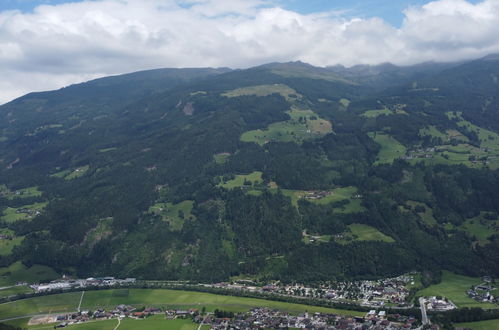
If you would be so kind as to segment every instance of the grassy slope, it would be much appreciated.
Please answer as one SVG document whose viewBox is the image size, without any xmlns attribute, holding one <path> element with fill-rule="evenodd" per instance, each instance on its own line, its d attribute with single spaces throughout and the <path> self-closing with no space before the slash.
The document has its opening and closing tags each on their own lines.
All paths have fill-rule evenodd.
<svg viewBox="0 0 499 330">
<path fill-rule="evenodd" d="M 73 292 L 71 293 L 59 294 L 20 300 L 8 303 L 0 304 L 0 314 L 3 318 L 7 318 L 32 314 L 58 312 L 67 312 L 76 310 L 81 296 L 81 292 Z"/>
<path fill-rule="evenodd" d="M 232 189 L 243 186 L 245 181 L 246 180 L 252 183 L 253 184 L 254 182 L 261 183 L 263 182 L 262 175 L 263 173 L 259 171 L 256 171 L 246 175 L 236 175 L 236 177 L 232 180 L 230 180 L 225 183 L 220 183 L 218 186 L 228 189 Z"/>
<path fill-rule="evenodd" d="M 459 307 L 471 307 L 494 308 L 498 308 L 499 306 L 491 304 L 477 302 L 467 296 L 467 291 L 472 285 L 476 285 L 482 283 L 481 278 L 475 278 L 454 274 L 444 270 L 442 278 L 442 282 L 438 284 L 430 286 L 422 290 L 417 293 L 418 296 L 441 296 L 446 297 Z"/>
<path fill-rule="evenodd" d="M 454 324 L 455 327 L 468 328 L 474 330 L 499 330 L 499 319 L 494 319 L 496 320 L 491 320 L 475 322 L 463 323 L 458 323 Z"/>
<path fill-rule="evenodd" d="M 396 159 L 400 157 L 405 155 L 406 151 L 406 147 L 399 143 L 399 142 L 389 135 L 381 132 L 372 132 L 368 134 L 372 139 L 382 147 L 378 155 L 377 160 L 374 164 L 392 163 Z"/>
<path fill-rule="evenodd" d="M 395 242 L 393 238 L 382 233 L 375 228 L 367 225 L 361 224 L 352 224 L 348 226 L 350 232 L 346 233 L 344 238 L 336 240 L 339 244 L 347 244 L 354 241 L 380 241 L 384 242 L 391 243 Z"/>
<path fill-rule="evenodd" d="M 27 213 L 19 213 L 18 210 L 23 209 L 28 209 L 34 211 L 41 211 L 46 207 L 48 203 L 46 202 L 39 202 L 41 203 L 36 203 L 28 205 L 24 205 L 20 207 L 16 208 L 7 207 L 4 211 L 3 215 L 0 219 L 6 222 L 13 222 L 21 220 L 28 220 L 32 218 L 33 216 Z"/>
<path fill-rule="evenodd" d="M 28 268 L 21 264 L 21 262 L 17 262 L 7 267 L 0 268 L 0 286 L 8 286 L 13 285 L 17 282 L 24 282 L 33 283 L 41 281 L 52 280 L 60 277 L 54 270 L 49 267 L 45 266 L 35 265 L 29 268 Z"/>
<path fill-rule="evenodd" d="M 150 207 L 149 212 L 162 216 L 162 220 L 169 223 L 171 229 L 177 231 L 182 229 L 185 220 L 191 217 L 195 217 L 191 213 L 194 205 L 194 201 L 187 200 L 176 204 L 168 203 L 158 203 Z M 179 214 L 180 210 L 184 215 L 182 219 Z"/>
<path fill-rule="evenodd" d="M 0 297 L 6 297 L 22 293 L 30 293 L 34 292 L 34 290 L 27 286 L 15 286 L 13 287 L 8 287 L 10 288 L 0 290 Z"/>
<path fill-rule="evenodd" d="M 265 129 L 261 129 L 245 132 L 241 137 L 241 141 L 246 142 L 254 142 L 263 145 L 269 141 L 290 142 L 300 143 L 305 140 L 317 138 L 332 132 L 332 126 L 330 122 L 319 118 L 317 114 L 310 110 L 305 110 L 293 108 L 286 113 L 290 116 L 289 120 L 282 122 L 274 123 L 270 125 Z M 299 121 L 300 118 L 306 118 L 306 121 Z"/>
<path fill-rule="evenodd" d="M 382 115 L 390 115 L 394 113 L 389 109 L 387 108 L 383 109 L 373 110 L 368 110 L 361 115 L 367 118 L 375 118 Z"/>
</svg>

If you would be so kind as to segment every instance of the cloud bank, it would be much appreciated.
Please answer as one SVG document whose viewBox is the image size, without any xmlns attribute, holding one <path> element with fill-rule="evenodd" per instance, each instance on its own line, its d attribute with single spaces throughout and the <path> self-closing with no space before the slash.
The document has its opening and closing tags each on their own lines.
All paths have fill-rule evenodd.
<svg viewBox="0 0 499 330">
<path fill-rule="evenodd" d="M 289 61 L 300 60 L 317 66 L 392 63 L 405 65 L 428 61 L 451 61 L 474 58 L 499 51 L 499 0 L 485 0 L 474 5 L 464 0 L 437 0 L 422 6 L 406 8 L 403 25 L 399 29 L 378 18 L 362 19 L 345 17 L 338 13 L 319 13 L 304 15 L 280 8 L 274 0 L 96 0 L 52 6 L 43 4 L 30 13 L 11 11 L 0 12 L 0 104 L 28 92 L 55 88 L 101 76 L 162 67 L 213 67 L 224 66 L 240 68 L 276 61 Z"/>
</svg>

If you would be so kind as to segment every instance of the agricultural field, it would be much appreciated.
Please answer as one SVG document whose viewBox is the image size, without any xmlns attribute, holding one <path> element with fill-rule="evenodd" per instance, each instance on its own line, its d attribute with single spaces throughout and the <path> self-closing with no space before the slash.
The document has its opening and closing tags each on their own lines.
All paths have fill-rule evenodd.
<svg viewBox="0 0 499 330">
<path fill-rule="evenodd" d="M 120 321 L 119 329 L 132 330 L 150 330 L 160 329 L 171 330 L 194 330 L 198 329 L 199 325 L 192 322 L 191 319 L 166 319 L 164 315 L 154 315 L 145 319 L 131 319 L 127 318 Z M 92 321 L 67 327 L 67 329 L 80 330 L 114 330 L 118 324 L 118 319 L 112 319 L 110 320 L 106 320 Z M 29 318 L 6 322 L 10 325 L 28 329 L 47 329 L 52 328 L 52 325 L 46 325 L 28 326 Z M 201 329 L 205 330 L 209 330 L 210 326 L 202 326 Z"/>
<path fill-rule="evenodd" d="M 348 244 L 352 242 L 359 241 L 379 241 L 384 242 L 391 243 L 395 242 L 393 238 L 382 233 L 375 228 L 367 225 L 361 224 L 352 224 L 348 226 L 348 230 L 343 234 L 341 238 L 337 238 L 335 242 L 342 244 Z"/>
<path fill-rule="evenodd" d="M 499 319 L 496 319 L 492 320 L 482 321 L 476 322 L 460 323 L 456 323 L 455 322 L 454 327 L 463 328 L 474 330 L 499 330 Z"/>
<path fill-rule="evenodd" d="M 210 312 L 219 309 L 236 312 L 244 312 L 258 306 L 274 308 L 296 314 L 306 311 L 331 313 L 345 315 L 363 315 L 364 313 L 355 311 L 343 310 L 273 301 L 260 299 L 228 296 L 197 292 L 156 289 L 134 289 L 126 290 L 121 289 L 117 290 L 102 290 L 85 292 L 81 309 L 93 310 L 100 307 L 105 308 L 113 308 L 120 304 L 125 304 L 139 307 L 144 306 L 152 306 L 170 308 L 180 308 L 184 309 L 205 307 Z M 0 304 L 0 314 L 4 318 L 16 317 L 25 315 L 73 311 L 77 309 L 81 296 L 81 291 L 26 299 Z"/>
<path fill-rule="evenodd" d="M 214 155 L 213 157 L 216 164 L 222 164 L 226 163 L 228 159 L 231 155 L 230 153 L 226 152 L 222 153 L 219 153 Z"/>
<path fill-rule="evenodd" d="M 285 85 L 281 84 L 275 84 L 271 85 L 260 85 L 241 88 L 225 92 L 220 96 L 229 97 L 252 96 L 268 96 L 274 94 L 279 94 L 285 98 L 289 102 L 303 98 L 295 90 Z"/>
<path fill-rule="evenodd" d="M 187 200 L 176 204 L 170 203 L 157 203 L 149 208 L 149 212 L 158 215 L 162 217 L 162 220 L 169 223 L 171 229 L 177 231 L 181 230 L 185 221 L 185 219 L 194 218 L 191 212 L 192 212 L 194 201 Z"/>
<path fill-rule="evenodd" d="M 484 218 L 482 214 L 480 216 L 470 219 L 466 221 L 460 226 L 457 229 L 461 230 L 466 232 L 472 236 L 476 239 L 476 243 L 482 246 L 490 242 L 488 238 L 493 235 L 499 232 L 499 220 L 489 220 Z"/>
<path fill-rule="evenodd" d="M 31 266 L 33 267 L 28 268 L 20 262 L 16 262 L 8 267 L 4 267 L 0 268 L 0 287 L 15 285 L 18 282 L 22 282 L 33 283 L 46 281 L 53 280 L 60 277 L 52 268 L 46 266 L 36 265 Z"/>
<path fill-rule="evenodd" d="M 306 140 L 312 139 L 323 136 L 332 132 L 332 125 L 329 121 L 319 118 L 318 115 L 311 110 L 303 109 L 292 107 L 290 111 L 285 112 L 290 116 L 290 119 L 286 121 L 271 124 L 265 129 L 254 130 L 243 133 L 241 137 L 241 141 L 246 142 L 253 142 L 262 145 L 272 141 L 301 143 Z"/>
<path fill-rule="evenodd" d="M 470 307 L 493 308 L 499 308 L 499 305 L 497 305 L 486 303 L 480 303 L 472 299 L 467 296 L 467 291 L 472 286 L 480 284 L 483 282 L 480 278 L 476 278 L 458 275 L 444 270 L 441 283 L 434 285 L 432 285 L 418 292 L 416 296 L 439 296 L 446 297 L 459 307 Z"/>
<path fill-rule="evenodd" d="M 8 229 L 0 229 L 0 236 L 4 237 L 0 239 L 0 256 L 4 256 L 9 255 L 14 247 L 20 245 L 25 237 L 16 237 L 13 231 Z"/>
<path fill-rule="evenodd" d="M 44 296 L 13 301 L 11 302 L 0 304 L 0 315 L 4 318 L 9 318 L 34 314 L 40 314 L 62 312 L 69 312 L 76 311 L 81 297 L 81 291 L 61 294 Z"/>
<path fill-rule="evenodd" d="M 259 171 L 256 171 L 246 175 L 238 175 L 233 179 L 226 182 L 222 182 L 217 186 L 227 189 L 232 189 L 245 186 L 245 185 L 250 186 L 250 185 L 259 184 L 263 183 L 262 175 L 263 173 Z"/>
<path fill-rule="evenodd" d="M 375 118 L 379 116 L 386 115 L 392 115 L 393 113 L 390 109 L 386 108 L 382 109 L 372 110 L 365 111 L 362 115 L 363 117 L 370 118 Z"/>
<path fill-rule="evenodd" d="M 377 143 L 382 147 L 377 157 L 375 164 L 393 163 L 394 160 L 400 158 L 406 154 L 406 147 L 399 142 L 391 136 L 385 133 L 381 132 L 370 132 L 368 135 Z"/>
<path fill-rule="evenodd" d="M 105 307 L 113 307 L 119 304 L 139 305 L 142 306 L 146 305 L 162 306 L 170 308 L 199 308 L 206 307 L 206 311 L 213 311 L 218 308 L 235 312 L 243 312 L 257 306 L 265 306 L 295 313 L 299 313 L 305 310 L 311 312 L 319 311 L 342 314 L 343 315 L 361 315 L 357 312 L 355 312 L 303 305 L 251 298 L 228 296 L 200 292 L 154 289 L 129 289 L 128 295 L 122 294 L 116 290 L 108 290 L 92 291 L 86 292 L 82 304 L 82 308 L 89 309 L 100 306 Z"/>
<path fill-rule="evenodd" d="M 437 222 L 433 215 L 433 211 L 429 206 L 424 203 L 417 202 L 413 201 L 407 201 L 406 204 L 410 206 L 414 210 L 417 206 L 425 208 L 423 212 L 416 212 L 416 213 L 426 225 L 431 226 L 436 226 Z"/>
<path fill-rule="evenodd" d="M 315 204 L 324 205 L 341 201 L 348 200 L 348 203 L 339 207 L 335 208 L 335 211 L 339 213 L 357 213 L 362 212 L 366 209 L 361 205 L 362 199 L 357 194 L 357 188 L 352 186 L 350 187 L 342 187 L 327 191 L 328 195 L 321 198 L 314 199 L 309 197 L 313 196 L 314 192 L 299 190 L 281 189 L 282 194 L 290 198 L 293 206 L 298 207 L 298 201 L 301 199 L 306 199 Z M 261 194 L 262 190 L 253 189 L 248 191 L 248 194 L 257 196 Z M 274 193 L 278 191 L 278 186 L 271 184 L 269 190 Z"/>
<path fill-rule="evenodd" d="M 89 169 L 89 165 L 84 165 L 86 166 L 79 167 L 73 170 L 63 170 L 55 173 L 49 176 L 56 178 L 59 178 L 67 180 L 72 180 L 80 177 L 84 175 Z"/>
<path fill-rule="evenodd" d="M 105 153 L 117 150 L 119 148 L 115 147 L 109 147 L 111 148 L 107 148 L 99 149 L 100 154 L 101 153 Z"/>
<path fill-rule="evenodd" d="M 3 297 L 7 297 L 23 293 L 31 293 L 35 291 L 28 286 L 12 286 L 10 287 L 6 287 L 0 288 L 0 298 Z"/>
<path fill-rule="evenodd" d="M 486 166 L 492 169 L 499 169 L 499 134 L 494 132 L 477 126 L 463 119 L 460 113 L 456 114 L 449 112 L 447 114 L 448 118 L 457 121 L 457 125 L 468 130 L 476 133 L 480 141 L 480 147 L 469 144 L 470 140 L 460 132 L 456 130 L 448 130 L 444 132 L 440 131 L 434 126 L 430 126 L 420 130 L 420 136 L 431 136 L 437 138 L 441 138 L 445 144 L 437 146 L 431 152 L 409 152 L 415 159 L 413 162 L 423 161 L 429 164 L 438 164 L 453 165 L 462 164 L 472 168 L 482 168 Z M 430 157 L 424 157 L 423 153 Z"/>
<path fill-rule="evenodd" d="M 42 194 L 42 192 L 38 190 L 37 186 L 19 189 L 14 191 L 11 191 L 8 187 L 4 185 L 0 185 L 0 197 L 4 197 L 8 199 L 8 200 L 12 200 L 18 198 L 25 198 L 40 197 Z"/>
<path fill-rule="evenodd" d="M 3 214 L 0 219 L 8 223 L 15 222 L 21 220 L 30 220 L 41 212 L 45 208 L 48 203 L 46 202 L 39 202 L 41 203 L 36 203 L 28 205 L 24 205 L 16 208 L 8 207 L 4 210 Z"/>
</svg>

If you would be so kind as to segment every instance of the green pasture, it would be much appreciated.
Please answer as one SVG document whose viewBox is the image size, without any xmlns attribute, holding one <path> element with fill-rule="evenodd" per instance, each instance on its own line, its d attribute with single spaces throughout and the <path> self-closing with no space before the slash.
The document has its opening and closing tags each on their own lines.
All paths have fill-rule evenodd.
<svg viewBox="0 0 499 330">
<path fill-rule="evenodd" d="M 274 84 L 272 85 L 263 85 L 251 86 L 237 89 L 225 92 L 220 96 L 229 97 L 252 96 L 268 96 L 274 94 L 279 94 L 285 98 L 289 102 L 302 97 L 293 89 L 285 85 L 281 84 Z"/>
<path fill-rule="evenodd" d="M 12 286 L 14 287 L 9 287 L 5 289 L 0 289 L 0 297 L 7 297 L 19 294 L 26 293 L 31 293 L 35 291 L 28 286 Z"/>
<path fill-rule="evenodd" d="M 261 129 L 249 131 L 242 134 L 240 139 L 244 142 L 253 142 L 262 145 L 272 141 L 301 143 L 305 140 L 314 139 L 325 135 L 332 132 L 332 126 L 329 121 L 319 118 L 317 114 L 310 110 L 305 110 L 292 107 L 292 110 L 286 112 L 290 117 L 290 119 L 286 121 L 274 123 L 270 125 L 265 129 Z"/>
<path fill-rule="evenodd" d="M 476 322 L 460 323 L 456 323 L 452 325 L 455 327 L 464 328 L 474 330 L 499 330 L 499 319 L 495 319 L 493 320 L 482 321 Z"/>
<path fill-rule="evenodd" d="M 373 140 L 381 146 L 381 149 L 377 157 L 375 164 L 392 163 L 396 159 L 400 158 L 406 154 L 406 147 L 389 135 L 385 133 L 379 132 L 370 132 L 369 135 Z"/>
<path fill-rule="evenodd" d="M 355 311 L 343 310 L 289 303 L 260 299 L 219 295 L 199 292 L 156 289 L 133 289 L 127 290 L 127 295 L 123 294 L 123 289 L 117 290 L 102 290 L 85 292 L 81 308 L 89 310 L 100 308 L 113 308 L 120 304 L 125 304 L 139 307 L 144 306 L 155 306 L 169 308 L 180 308 L 184 309 L 205 307 L 208 312 L 217 309 L 222 309 L 235 312 L 243 312 L 259 306 L 273 308 L 297 314 L 305 311 L 331 313 L 345 315 L 363 315 L 364 313 Z M 38 314 L 75 311 L 80 301 L 81 292 L 72 292 L 70 293 L 58 294 L 20 300 L 3 304 L 0 304 L 0 314 L 4 318 L 8 318 L 34 314 Z"/>
<path fill-rule="evenodd" d="M 0 229 L 0 234 L 5 235 L 6 235 L 10 238 L 0 239 L 0 256 L 4 256 L 9 255 L 14 247 L 20 245 L 24 239 L 24 236 L 20 237 L 15 236 L 13 231 L 8 229 Z"/>
<path fill-rule="evenodd" d="M 41 211 L 47 206 L 48 202 L 39 202 L 41 203 L 36 203 L 28 205 L 24 205 L 16 208 L 8 207 L 4 210 L 3 214 L 0 219 L 6 222 L 10 223 L 21 220 L 28 220 L 32 219 L 35 215 L 36 211 Z"/>
<path fill-rule="evenodd" d="M 252 184 L 250 185 L 256 184 L 254 183 L 259 184 L 263 183 L 262 175 L 263 173 L 259 171 L 255 171 L 246 175 L 236 175 L 236 177 L 235 178 L 224 183 L 223 182 L 217 185 L 226 189 L 232 189 L 240 187 L 243 187 L 245 182 Z"/>
<path fill-rule="evenodd" d="M 69 312 L 76 311 L 81 297 L 81 292 L 70 292 L 72 293 L 57 294 L 19 300 L 0 304 L 0 315 L 4 318 L 10 318 L 27 315 L 36 314 L 40 314 L 62 312 Z"/>
<path fill-rule="evenodd" d="M 382 233 L 375 228 L 367 225 L 361 224 L 352 224 L 348 226 L 348 231 L 344 233 L 343 238 L 335 240 L 341 244 L 347 244 L 356 241 L 380 241 L 384 242 L 391 243 L 395 242 L 393 238 Z"/>
<path fill-rule="evenodd" d="M 499 229 L 499 220 L 490 220 L 484 219 L 482 215 L 471 219 L 466 220 L 458 229 L 462 230 L 475 237 L 478 244 L 483 246 L 490 242 L 488 239 L 491 235 L 498 233 Z"/>
<path fill-rule="evenodd" d="M 424 203 L 422 203 L 414 201 L 407 201 L 406 204 L 410 206 L 413 210 L 416 206 L 422 206 L 426 209 L 425 210 L 424 212 L 417 212 L 417 214 L 421 219 L 423 222 L 429 226 L 433 226 L 437 225 L 437 222 L 433 215 L 433 210 L 429 206 Z"/>
<path fill-rule="evenodd" d="M 382 115 L 392 115 L 393 113 L 390 109 L 386 108 L 382 109 L 372 110 L 365 111 L 362 115 L 363 117 L 370 118 L 375 118 Z"/>
<path fill-rule="evenodd" d="M 467 296 L 467 291 L 472 286 L 477 285 L 483 282 L 480 278 L 476 278 L 455 274 L 444 270 L 441 283 L 430 286 L 420 291 L 418 291 L 417 296 L 442 296 L 447 298 L 459 307 L 470 307 L 493 308 L 498 308 L 498 305 L 477 302 Z"/>
<path fill-rule="evenodd" d="M 231 155 L 231 154 L 226 152 L 224 153 L 219 153 L 214 155 L 213 157 L 216 164 L 222 164 L 226 163 Z"/>
<path fill-rule="evenodd" d="M 154 315 L 144 319 L 136 319 L 126 318 L 120 321 L 118 329 L 123 330 L 154 330 L 158 329 L 171 330 L 197 330 L 200 324 L 193 323 L 191 319 L 166 319 L 164 315 Z M 109 320 L 94 320 L 84 323 L 72 325 L 66 328 L 76 330 L 114 330 L 118 324 L 118 319 L 111 319 Z M 22 319 L 6 322 L 10 325 L 28 329 L 51 329 L 60 322 L 48 325 L 27 326 L 30 318 L 24 318 Z M 205 330 L 209 330 L 209 326 L 202 326 L 201 329 Z"/>
<path fill-rule="evenodd" d="M 10 286 L 20 282 L 34 283 L 52 280 L 60 277 L 52 268 L 46 266 L 36 265 L 31 266 L 33 267 L 28 268 L 20 262 L 16 262 L 8 267 L 4 267 L 0 268 L 0 286 Z"/>
<path fill-rule="evenodd" d="M 84 175 L 89 169 L 90 168 L 89 165 L 87 165 L 77 168 L 69 174 L 63 178 L 66 180 L 72 180 L 80 177 Z"/>
<path fill-rule="evenodd" d="M 117 150 L 119 148 L 115 147 L 109 147 L 111 148 L 107 148 L 99 149 L 100 154 L 101 153 L 105 153 Z"/>
<path fill-rule="evenodd" d="M 324 312 L 351 315 L 361 315 L 361 313 L 349 311 L 295 304 L 259 299 L 219 295 L 208 293 L 185 291 L 155 289 L 129 289 L 127 295 L 115 294 L 117 290 L 108 290 L 92 291 L 86 292 L 82 304 L 82 308 L 89 309 L 96 307 L 114 307 L 120 304 L 125 304 L 139 306 L 162 306 L 170 308 L 201 308 L 205 306 L 207 311 L 212 311 L 216 309 L 222 309 L 237 312 L 241 312 L 246 311 L 254 307 L 261 306 L 275 308 L 285 311 L 297 313 L 307 310 L 311 312 Z"/>
<path fill-rule="evenodd" d="M 150 207 L 149 212 L 156 214 L 161 216 L 163 221 L 168 222 L 172 230 L 181 230 L 183 226 L 185 219 L 194 218 L 191 212 L 195 201 L 187 200 L 176 204 L 170 203 L 158 203 Z"/>
<path fill-rule="evenodd" d="M 449 141 L 449 137 L 448 134 L 445 134 L 443 133 L 434 126 L 432 125 L 429 126 L 419 130 L 419 135 L 422 137 L 426 136 L 430 136 L 434 138 L 439 138 L 443 140 L 441 141 Z"/>
<path fill-rule="evenodd" d="M 25 188 L 19 189 L 14 191 L 10 191 L 5 185 L 1 185 L 0 188 L 0 195 L 4 195 L 7 199 L 12 200 L 16 198 L 25 198 L 40 197 L 43 193 L 37 189 L 39 188 L 36 186 Z"/>
</svg>

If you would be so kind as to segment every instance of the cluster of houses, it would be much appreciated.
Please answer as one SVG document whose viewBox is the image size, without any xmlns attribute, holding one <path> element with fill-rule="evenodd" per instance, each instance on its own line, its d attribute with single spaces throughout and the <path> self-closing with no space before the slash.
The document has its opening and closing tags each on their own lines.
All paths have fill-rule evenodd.
<svg viewBox="0 0 499 330">
<path fill-rule="evenodd" d="M 61 322 L 54 328 L 63 328 L 75 324 L 83 323 L 92 320 L 122 319 L 124 318 L 141 319 L 146 318 L 152 315 L 165 314 L 165 319 L 184 318 L 194 318 L 199 315 L 198 309 L 191 309 L 187 311 L 179 310 L 168 310 L 164 311 L 160 308 L 154 307 L 149 307 L 142 310 L 137 310 L 134 306 L 120 305 L 111 310 L 107 311 L 103 309 L 99 309 L 95 311 L 83 311 L 76 313 L 58 315 L 53 319 L 47 322 Z"/>
<path fill-rule="evenodd" d="M 368 307 L 373 307 L 378 308 L 390 304 L 400 307 L 412 307 L 411 303 L 407 301 L 409 295 L 408 284 L 414 284 L 414 275 L 402 275 L 402 276 L 374 281 L 333 282 L 329 282 L 313 287 L 300 284 L 283 285 L 278 282 L 273 283 L 260 287 L 251 283 L 240 281 L 233 283 L 218 283 L 209 286 L 220 288 L 289 296 L 294 296 L 308 298 L 323 299 L 338 302 L 356 303 Z"/>
<path fill-rule="evenodd" d="M 212 330 L 231 329 L 286 329 L 290 328 L 332 330 L 333 329 L 360 329 L 364 330 L 377 329 L 413 329 L 417 328 L 419 324 L 416 318 L 397 315 L 388 315 L 384 312 L 377 313 L 374 311 L 369 312 L 365 317 L 353 317 L 321 313 L 305 313 L 298 315 L 291 315 L 288 313 L 267 308 L 254 308 L 249 312 L 236 314 L 234 318 L 215 318 L 212 314 L 202 319 L 202 323 L 210 326 Z"/>
<path fill-rule="evenodd" d="M 10 235 L 0 233 L 0 240 L 12 240 L 13 237 Z"/>
<path fill-rule="evenodd" d="M 468 296 L 473 299 L 479 302 L 488 303 L 499 303 L 499 297 L 496 297 L 490 292 L 496 289 L 492 285 L 492 279 L 486 275 L 483 279 L 484 279 L 484 283 L 473 287 L 467 291 Z"/>
<path fill-rule="evenodd" d="M 36 216 L 41 214 L 42 213 L 38 210 L 27 208 L 20 208 L 15 211 L 18 214 L 25 214 L 28 218 L 32 218 Z"/>
<path fill-rule="evenodd" d="M 29 286 L 36 292 L 47 292 L 55 290 L 59 290 L 82 289 L 88 287 L 105 287 L 112 286 L 131 285 L 136 282 L 136 278 L 117 279 L 113 277 L 88 278 L 86 279 L 66 279 L 64 276 L 63 279 L 50 282 L 51 283 L 34 284 Z"/>
<path fill-rule="evenodd" d="M 322 199 L 332 194 L 331 193 L 330 191 L 308 191 L 304 197 L 305 199 L 309 199 L 313 200 Z"/>
<path fill-rule="evenodd" d="M 423 298 L 423 302 L 425 305 L 428 311 L 443 312 L 452 310 L 457 308 L 455 304 L 454 304 L 446 298 L 442 297 L 436 297 L 435 296 L 431 297 Z"/>
</svg>

